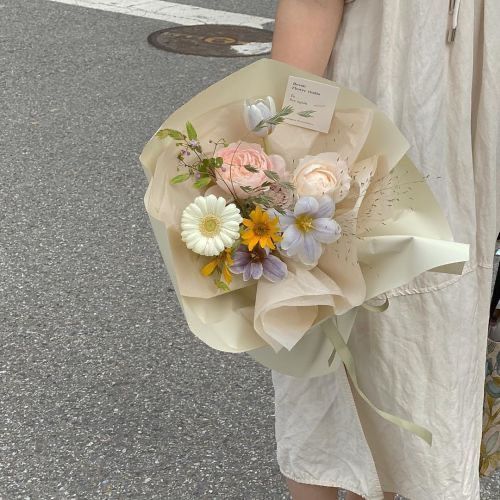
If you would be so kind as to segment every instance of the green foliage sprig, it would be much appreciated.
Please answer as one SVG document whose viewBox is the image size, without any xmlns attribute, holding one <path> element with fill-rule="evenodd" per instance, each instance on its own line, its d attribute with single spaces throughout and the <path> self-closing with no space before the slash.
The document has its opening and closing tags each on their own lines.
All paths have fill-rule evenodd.
<svg viewBox="0 0 500 500">
<path fill-rule="evenodd" d="M 288 105 L 283 108 L 275 114 L 268 118 L 260 121 L 253 129 L 254 132 L 258 131 L 270 125 L 275 126 L 281 124 L 284 120 L 285 117 L 293 113 L 294 111 L 292 106 Z M 297 113 L 299 116 L 307 118 L 311 117 L 315 112 L 315 110 L 305 110 Z"/>
<path fill-rule="evenodd" d="M 186 122 L 186 134 L 176 129 L 166 128 L 160 130 L 154 135 L 160 139 L 164 139 L 169 137 L 177 141 L 176 145 L 182 147 L 176 156 L 179 162 L 177 169 L 184 167 L 189 171 L 176 175 L 170 179 L 170 184 L 178 184 L 193 178 L 194 180 L 193 186 L 198 189 L 207 187 L 215 183 L 215 169 L 222 167 L 223 158 L 215 156 L 217 147 L 221 145 L 228 146 L 224 139 L 215 142 L 209 141 L 214 144 L 214 150 L 212 155 L 205 154 L 198 139 L 198 135 L 194 126 L 190 122 Z M 192 157 L 193 161 L 188 160 L 188 157 Z"/>
<path fill-rule="evenodd" d="M 283 189 L 293 191 L 294 187 L 292 183 L 281 180 L 279 174 L 270 170 L 263 170 L 268 179 L 259 187 L 240 186 L 243 191 L 250 195 L 244 199 L 239 199 L 230 178 L 229 184 L 220 176 L 216 177 L 216 169 L 223 167 L 223 158 L 216 155 L 217 148 L 221 146 L 228 147 L 227 142 L 222 138 L 217 141 L 208 141 L 215 147 L 210 155 L 203 151 L 196 129 L 191 122 L 186 122 L 185 133 L 179 130 L 168 128 L 158 130 L 155 135 L 159 139 L 171 138 L 176 141 L 176 145 L 181 148 L 177 155 L 178 163 L 177 170 L 187 169 L 187 172 L 179 173 L 170 179 L 170 184 L 179 184 L 193 178 L 193 187 L 200 189 L 207 188 L 216 183 L 217 178 L 221 178 L 234 199 L 235 204 L 239 207 L 243 217 L 248 217 L 251 210 L 258 204 L 266 208 L 275 208 L 279 213 L 284 213 L 284 208 L 276 205 L 274 198 L 267 193 L 272 189 Z M 257 131 L 267 126 L 275 126 L 281 124 L 285 117 L 293 113 L 293 106 L 286 106 L 272 116 L 259 122 L 252 131 Z M 254 173 L 260 172 L 254 165 L 244 165 L 247 170 Z M 304 111 L 297 114 L 308 117 L 315 111 Z"/>
</svg>

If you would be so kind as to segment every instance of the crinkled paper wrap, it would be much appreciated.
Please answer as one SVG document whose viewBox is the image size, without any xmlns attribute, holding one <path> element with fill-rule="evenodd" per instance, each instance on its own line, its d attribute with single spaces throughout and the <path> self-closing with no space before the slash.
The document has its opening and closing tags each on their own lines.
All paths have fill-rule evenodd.
<svg viewBox="0 0 500 500">
<path fill-rule="evenodd" d="M 344 231 L 341 239 L 327 247 L 316 268 L 310 269 L 289 262 L 289 275 L 280 283 L 271 283 L 263 279 L 257 282 L 245 282 L 236 275 L 229 292 L 223 293 L 198 271 L 208 260 L 188 250 L 180 238 L 180 214 L 199 192 L 186 183 L 172 186 L 168 180 L 176 174 L 176 141 L 152 138 L 145 147 L 140 158 L 150 183 L 145 196 L 145 205 L 164 260 L 191 331 L 214 349 L 231 352 L 246 352 L 266 366 L 296 376 L 320 376 L 338 368 L 338 360 L 328 364 L 333 345 L 324 333 L 334 315 L 346 342 L 358 306 L 390 289 L 400 286 L 427 270 L 459 274 L 468 258 L 468 246 L 455 242 L 442 212 L 421 175 L 405 155 L 409 145 L 395 126 L 365 98 L 341 86 L 331 130 L 326 134 L 285 124 L 279 125 L 269 137 L 270 151 L 284 156 L 289 166 L 307 154 L 334 151 L 348 163 L 352 179 L 350 194 L 336 206 L 335 218 Z M 261 59 L 211 86 L 173 113 L 160 128 L 183 129 L 187 120 L 193 123 L 204 146 L 208 148 L 208 140 L 223 137 L 229 142 L 238 141 L 247 134 L 241 112 L 243 99 L 271 95 L 278 104 L 282 102 L 289 74 L 319 81 L 332 82 L 276 61 Z M 386 196 L 395 184 L 396 196 Z"/>
</svg>

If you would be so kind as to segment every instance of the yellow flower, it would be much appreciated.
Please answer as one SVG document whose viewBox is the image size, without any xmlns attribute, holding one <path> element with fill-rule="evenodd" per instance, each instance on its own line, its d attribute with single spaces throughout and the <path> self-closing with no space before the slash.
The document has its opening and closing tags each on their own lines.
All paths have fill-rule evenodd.
<svg viewBox="0 0 500 500">
<path fill-rule="evenodd" d="M 207 264 L 201 269 L 201 273 L 205 276 L 207 277 L 213 273 L 217 266 L 220 258 L 216 257 L 218 258 L 214 259 Z"/>
<path fill-rule="evenodd" d="M 242 232 L 242 240 L 251 252 L 258 243 L 263 248 L 268 247 L 271 249 L 275 249 L 275 243 L 281 241 L 282 237 L 277 233 L 279 229 L 278 225 L 279 221 L 278 217 L 271 219 L 268 213 L 263 211 L 259 205 L 250 213 L 250 219 L 243 219 L 243 224 L 248 228 Z"/>
<path fill-rule="evenodd" d="M 225 248 L 225 250 L 219 254 L 216 258 L 212 260 L 208 263 L 201 269 L 201 273 L 206 277 L 210 276 L 220 265 L 222 268 L 222 276 L 225 280 L 227 284 L 230 284 L 232 280 L 232 275 L 229 268 L 233 263 L 232 254 L 232 248 Z"/>
</svg>

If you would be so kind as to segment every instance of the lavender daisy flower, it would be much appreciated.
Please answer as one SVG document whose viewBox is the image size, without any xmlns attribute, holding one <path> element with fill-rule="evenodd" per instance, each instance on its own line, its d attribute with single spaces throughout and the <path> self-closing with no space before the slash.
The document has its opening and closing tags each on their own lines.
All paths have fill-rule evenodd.
<svg viewBox="0 0 500 500">
<path fill-rule="evenodd" d="M 243 280 L 246 281 L 253 279 L 258 280 L 263 276 L 271 282 L 276 282 L 284 279 L 287 275 L 287 268 L 285 263 L 276 256 L 271 254 L 268 247 L 263 248 L 257 245 L 250 252 L 245 245 L 240 245 L 233 255 L 234 262 L 230 269 L 233 274 L 243 274 Z"/>
<path fill-rule="evenodd" d="M 310 196 L 299 197 L 293 211 L 287 211 L 285 215 L 279 214 L 280 226 L 283 231 L 283 238 L 279 245 L 284 254 L 290 257 L 296 256 L 304 265 L 316 265 L 323 251 L 322 243 L 329 244 L 339 239 L 341 235 L 341 228 L 337 222 L 332 219 L 335 207 L 333 200 L 327 196 L 317 198 Z"/>
</svg>

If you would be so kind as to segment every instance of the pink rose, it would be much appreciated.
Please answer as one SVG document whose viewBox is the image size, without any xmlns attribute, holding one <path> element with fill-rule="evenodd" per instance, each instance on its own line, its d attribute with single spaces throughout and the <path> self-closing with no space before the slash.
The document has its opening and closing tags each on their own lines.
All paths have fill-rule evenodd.
<svg viewBox="0 0 500 500">
<path fill-rule="evenodd" d="M 241 189 L 241 186 L 248 186 L 254 188 L 261 186 L 268 178 L 264 172 L 267 170 L 271 170 L 277 173 L 280 177 L 285 177 L 285 161 L 280 155 L 267 155 L 260 144 L 239 142 L 237 143 L 232 143 L 216 152 L 216 156 L 224 158 L 222 167 L 216 169 L 217 181 L 218 186 L 227 193 L 231 194 L 230 188 L 240 198 L 248 198 L 252 193 L 247 193 Z M 256 168 L 258 172 L 252 172 L 246 169 L 243 165 L 250 165 Z"/>
</svg>

